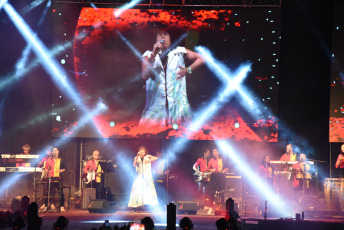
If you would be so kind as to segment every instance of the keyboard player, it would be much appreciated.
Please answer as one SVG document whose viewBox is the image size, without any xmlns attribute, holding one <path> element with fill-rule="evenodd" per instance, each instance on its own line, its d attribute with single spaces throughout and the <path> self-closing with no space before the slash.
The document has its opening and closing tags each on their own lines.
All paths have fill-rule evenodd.
<svg viewBox="0 0 344 230">
<path fill-rule="evenodd" d="M 31 165 L 30 163 L 26 162 L 24 162 L 24 159 L 17 159 L 16 162 L 16 167 L 30 167 Z M 30 152 L 31 148 L 29 144 L 26 144 L 23 146 L 22 147 L 23 152 L 19 155 L 30 155 Z"/>
<path fill-rule="evenodd" d="M 295 154 L 293 149 L 294 149 L 292 144 L 288 144 L 286 147 L 286 153 L 281 156 L 280 161 L 285 161 L 287 162 L 292 161 L 296 161 L 296 154 Z"/>
<path fill-rule="evenodd" d="M 31 197 L 29 198 L 33 199 L 33 174 L 31 173 L 24 173 L 19 176 L 17 181 L 16 182 L 13 187 L 16 198 L 21 199 L 21 197 L 26 196 Z M 15 167 L 31 167 L 31 163 L 29 162 L 33 159 L 29 158 L 16 158 L 15 161 Z M 24 157 L 25 154 L 25 156 L 30 155 L 31 146 L 28 144 L 26 144 L 22 146 L 22 153 L 18 154 Z"/>
</svg>

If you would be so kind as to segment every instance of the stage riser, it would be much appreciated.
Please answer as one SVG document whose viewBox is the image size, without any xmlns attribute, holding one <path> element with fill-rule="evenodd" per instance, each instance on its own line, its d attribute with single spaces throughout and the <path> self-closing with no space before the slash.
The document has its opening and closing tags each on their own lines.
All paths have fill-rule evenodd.
<svg viewBox="0 0 344 230">
<path fill-rule="evenodd" d="M 339 230 L 344 229 L 344 223 L 331 223 L 327 222 L 311 221 L 304 221 L 282 220 L 277 220 L 271 221 L 267 220 L 267 221 L 262 220 L 258 222 L 258 226 L 257 230 L 277 230 L 275 229 L 282 230 L 303 230 L 307 229 L 316 230 Z"/>
</svg>

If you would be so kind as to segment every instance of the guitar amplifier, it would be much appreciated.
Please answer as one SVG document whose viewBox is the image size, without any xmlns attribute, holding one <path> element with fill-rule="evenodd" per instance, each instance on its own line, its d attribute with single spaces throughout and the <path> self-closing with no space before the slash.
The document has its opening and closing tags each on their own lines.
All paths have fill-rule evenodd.
<svg viewBox="0 0 344 230">
<path fill-rule="evenodd" d="M 177 206 L 177 212 L 178 214 L 182 214 L 195 215 L 197 212 L 197 203 L 192 201 L 178 201 Z"/>
<path fill-rule="evenodd" d="M 224 193 L 224 197 L 225 201 L 227 198 L 242 198 L 242 180 L 241 176 L 226 176 L 226 184 Z"/>
<path fill-rule="evenodd" d="M 96 188 L 84 188 L 83 191 L 82 203 L 81 208 L 84 209 L 88 209 L 89 205 L 91 202 L 91 200 L 95 200 L 96 198 Z"/>
</svg>

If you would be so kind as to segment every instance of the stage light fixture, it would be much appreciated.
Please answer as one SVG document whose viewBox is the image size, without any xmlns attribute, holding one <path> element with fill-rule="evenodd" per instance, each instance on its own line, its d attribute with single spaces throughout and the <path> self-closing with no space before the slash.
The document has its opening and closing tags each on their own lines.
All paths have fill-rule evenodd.
<svg viewBox="0 0 344 230">
<path fill-rule="evenodd" d="M 114 13 L 115 17 L 120 17 L 121 14 L 126 10 L 132 8 L 137 4 L 141 2 L 143 0 L 132 0 L 132 1 L 124 5 L 117 9 Z"/>
</svg>

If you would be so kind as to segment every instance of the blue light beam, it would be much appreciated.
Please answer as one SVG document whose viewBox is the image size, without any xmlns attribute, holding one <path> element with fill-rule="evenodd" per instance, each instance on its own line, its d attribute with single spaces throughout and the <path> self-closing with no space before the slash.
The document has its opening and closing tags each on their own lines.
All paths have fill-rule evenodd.
<svg viewBox="0 0 344 230">
<path fill-rule="evenodd" d="M 250 166 L 241 156 L 243 155 L 237 150 L 228 142 L 223 140 L 217 140 L 216 144 L 224 155 L 233 162 L 236 167 L 240 172 L 257 191 L 263 196 L 265 200 L 269 201 L 269 203 L 276 213 L 277 213 L 283 217 L 292 216 L 293 213 L 284 201 L 286 200 L 278 197 L 278 196 L 269 185 L 265 183 L 263 179 L 253 170 L 252 170 Z"/>
</svg>

